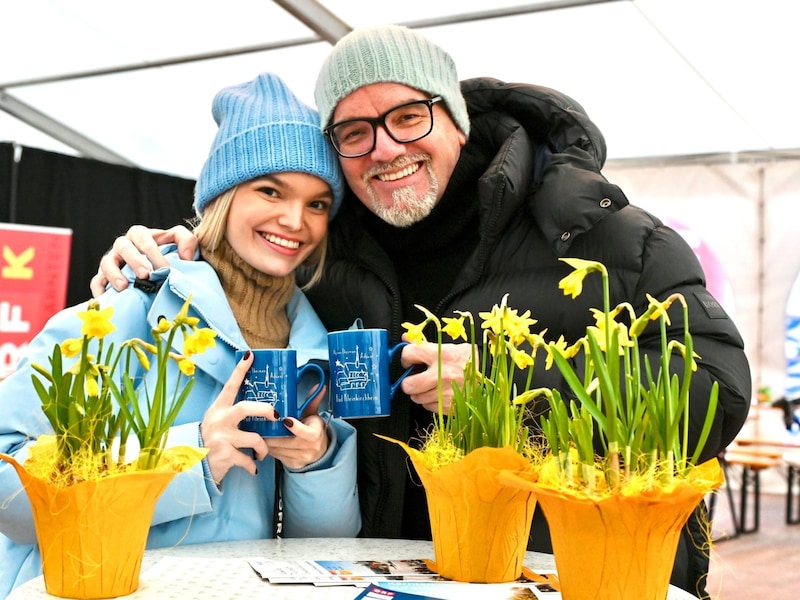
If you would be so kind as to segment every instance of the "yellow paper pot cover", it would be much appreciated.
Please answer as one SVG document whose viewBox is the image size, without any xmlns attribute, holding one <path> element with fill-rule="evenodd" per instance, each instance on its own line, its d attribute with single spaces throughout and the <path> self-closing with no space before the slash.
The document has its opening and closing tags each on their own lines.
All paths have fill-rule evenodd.
<svg viewBox="0 0 800 600">
<path fill-rule="evenodd" d="M 62 488 L 58 488 L 32 476 L 11 456 L 0 454 L 0 458 L 13 465 L 19 476 L 31 503 L 47 592 L 56 596 L 74 598 L 110 598 L 129 594 L 137 590 L 141 564 L 156 502 L 176 474 L 191 467 L 205 455 L 204 450 L 182 447 L 167 450 L 171 455 L 170 468 L 122 473 Z"/>
<path fill-rule="evenodd" d="M 681 529 L 704 495 L 723 484 L 723 474 L 716 459 L 692 469 L 686 480 L 679 481 L 671 490 L 656 489 L 634 495 L 616 494 L 598 498 L 556 489 L 541 483 L 530 484 L 518 479 L 520 487 L 534 490 L 550 527 L 551 539 L 563 600 L 662 600 L 666 598 Z"/>
<path fill-rule="evenodd" d="M 427 468 L 423 453 L 398 442 L 409 455 L 421 479 L 426 492 L 437 570 L 442 576 L 458 581 L 488 583 L 510 582 L 518 578 L 522 571 L 536 500 L 533 492 L 500 483 L 500 474 L 507 471 L 526 481 L 534 481 L 537 475 L 530 463 L 511 448 L 480 448 L 471 452 L 464 458 L 434 471 Z"/>
</svg>

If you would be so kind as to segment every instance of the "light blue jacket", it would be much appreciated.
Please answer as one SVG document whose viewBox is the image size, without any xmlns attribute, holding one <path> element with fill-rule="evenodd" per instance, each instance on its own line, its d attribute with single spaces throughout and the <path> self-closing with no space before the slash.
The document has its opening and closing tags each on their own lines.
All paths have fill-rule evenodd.
<svg viewBox="0 0 800 600">
<path fill-rule="evenodd" d="M 190 293 L 192 298 L 190 315 L 200 317 L 199 327 L 209 327 L 217 333 L 216 346 L 197 356 L 195 386 L 169 434 L 168 445 L 199 445 L 199 423 L 235 367 L 235 351 L 248 348 L 227 302 L 215 271 L 205 262 L 180 261 L 172 246 L 165 250 L 171 267 L 154 272 L 150 281 L 165 283 L 153 294 L 130 286 L 122 294 L 109 289 L 99 300 L 102 307 L 113 306 L 116 331 L 105 338 L 117 347 L 121 341 L 134 337 L 151 340 L 150 331 L 161 314 L 172 320 Z M 252 476 L 239 467 L 230 469 L 219 488 L 209 479 L 206 461 L 176 477 L 158 501 L 148 539 L 148 548 L 205 542 L 273 537 L 275 462 L 270 456 L 258 463 L 258 475 Z M 335 418 L 328 427 L 329 449 L 320 460 L 299 471 L 283 469 L 283 537 L 350 537 L 358 534 L 361 524 L 356 484 L 356 431 L 348 424 Z M 52 433 L 31 382 L 32 362 L 47 366 L 54 345 L 68 338 L 79 338 L 82 321 L 75 314 L 87 307 L 85 303 L 57 313 L 29 345 L 15 372 L 0 383 L 0 452 L 12 455 L 23 463 L 31 443 L 42 434 Z M 12 467 L 0 460 L 0 598 L 16 586 L 41 573 L 41 561 L 29 502 Z M 311 359 L 327 359 L 326 331 L 303 293 L 297 288 L 287 308 L 291 325 L 289 347 L 297 350 L 299 366 Z"/>
</svg>

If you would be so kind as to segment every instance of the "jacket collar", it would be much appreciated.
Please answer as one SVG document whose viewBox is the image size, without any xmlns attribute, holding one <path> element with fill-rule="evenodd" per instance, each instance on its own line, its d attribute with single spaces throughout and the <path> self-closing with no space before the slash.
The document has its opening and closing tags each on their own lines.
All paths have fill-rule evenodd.
<svg viewBox="0 0 800 600">
<path fill-rule="evenodd" d="M 466 98 L 473 128 L 464 152 L 470 152 L 473 145 L 485 151 L 486 147 L 496 147 L 497 151 L 479 183 L 483 219 L 496 217 L 496 221 L 485 222 L 484 233 L 502 231 L 509 219 L 516 218 L 521 202 L 526 202 L 535 222 L 557 256 L 565 254 L 577 236 L 587 231 L 607 216 L 627 205 L 628 201 L 621 189 L 607 181 L 601 173 L 606 154 L 605 141 L 601 132 L 574 100 L 551 89 L 525 84 L 508 84 L 488 77 L 462 81 L 462 90 Z"/>
<path fill-rule="evenodd" d="M 178 312 L 186 298 L 192 296 L 192 307 L 208 326 L 216 332 L 220 341 L 235 350 L 243 350 L 249 348 L 228 305 L 223 290 L 215 273 L 209 264 L 199 259 L 199 253 L 193 261 L 184 261 L 179 258 L 173 244 L 161 249 L 171 266 L 154 271 L 151 275 L 151 281 L 165 283 L 154 299 L 148 315 L 148 322 L 151 327 L 155 325 L 159 315 L 172 315 Z M 327 332 L 301 290 L 297 286 L 287 306 L 287 311 L 291 325 L 288 347 L 298 350 L 298 364 L 302 364 L 311 359 L 327 359 Z M 198 360 L 216 361 L 214 353 L 206 351 Z"/>
</svg>

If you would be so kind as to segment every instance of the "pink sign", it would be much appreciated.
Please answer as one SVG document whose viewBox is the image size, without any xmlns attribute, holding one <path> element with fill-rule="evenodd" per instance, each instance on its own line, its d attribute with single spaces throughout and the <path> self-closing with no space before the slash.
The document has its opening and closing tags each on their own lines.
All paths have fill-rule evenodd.
<svg viewBox="0 0 800 600">
<path fill-rule="evenodd" d="M 708 290 L 725 308 L 728 312 L 732 312 L 733 305 L 730 288 L 723 266 L 712 250 L 702 239 L 698 233 L 675 219 L 665 219 L 665 223 L 680 234 L 693 250 L 701 265 L 706 277 L 706 286 Z"/>
<path fill-rule="evenodd" d="M 29 342 L 42 328 L 50 317 L 65 307 L 72 233 L 71 229 L 0 223 L 0 380 L 13 370 L 20 355 Z"/>
</svg>

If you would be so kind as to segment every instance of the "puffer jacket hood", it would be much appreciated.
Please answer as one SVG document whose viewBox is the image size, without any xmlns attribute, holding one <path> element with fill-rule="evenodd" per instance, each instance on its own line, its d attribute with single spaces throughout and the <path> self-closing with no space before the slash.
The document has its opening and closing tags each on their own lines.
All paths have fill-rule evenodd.
<svg viewBox="0 0 800 600">
<path fill-rule="evenodd" d="M 558 257 L 566 253 L 575 237 L 585 232 L 609 214 L 610 210 L 619 209 L 630 203 L 619 187 L 608 182 L 601 172 L 606 158 L 606 143 L 601 132 L 579 104 L 564 94 L 542 86 L 508 83 L 486 77 L 463 81 L 462 91 L 467 99 L 470 117 L 476 125 L 472 138 L 497 132 L 499 123 L 514 123 L 519 131 L 510 132 L 506 140 L 507 151 L 499 153 L 484 177 L 504 173 L 506 182 L 527 182 L 537 190 L 530 207 L 536 223 Z M 510 213 L 518 207 L 504 203 Z M 528 193 L 530 189 L 519 189 L 519 193 Z"/>
</svg>

